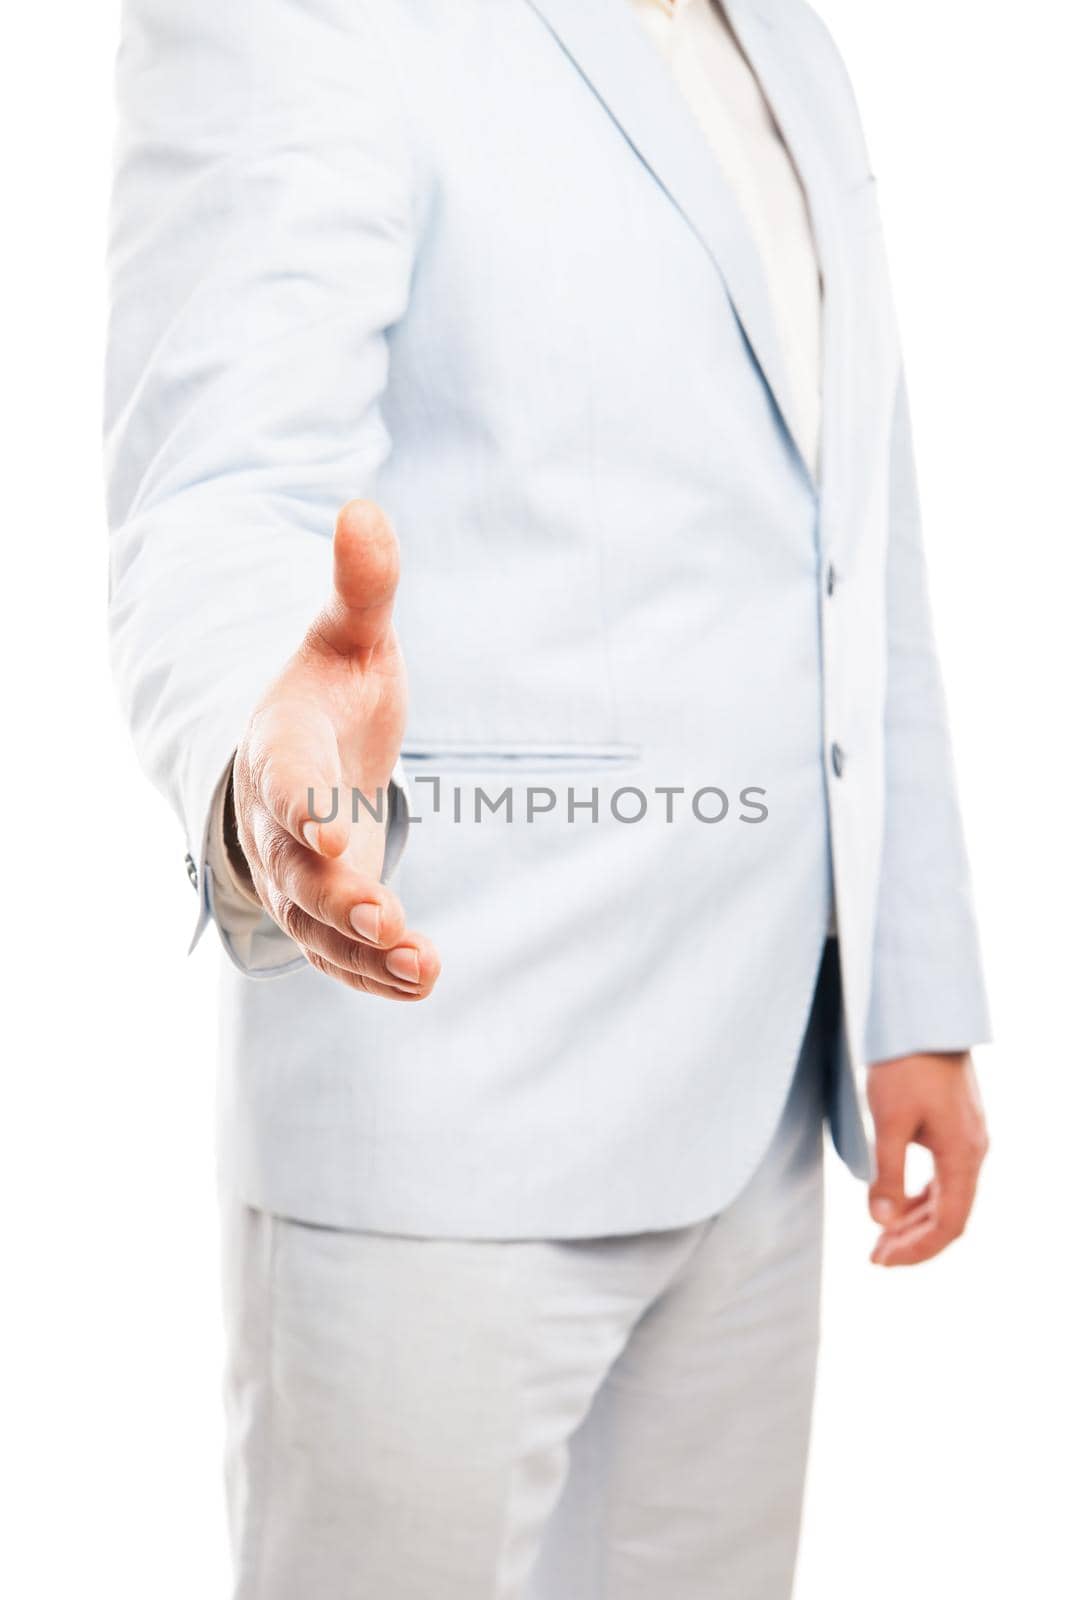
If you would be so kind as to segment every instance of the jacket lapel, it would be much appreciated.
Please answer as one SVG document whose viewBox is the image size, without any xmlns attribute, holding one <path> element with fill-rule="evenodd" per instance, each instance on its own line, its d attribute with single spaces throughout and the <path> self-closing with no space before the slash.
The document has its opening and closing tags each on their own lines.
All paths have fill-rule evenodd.
<svg viewBox="0 0 1067 1600">
<path fill-rule="evenodd" d="M 823 285 L 821 384 L 820 489 L 824 496 L 829 472 L 836 468 L 843 445 L 841 430 L 845 422 L 839 397 L 844 358 L 847 258 L 838 199 L 840 185 L 834 174 L 833 152 L 827 144 L 817 114 L 821 102 L 808 68 L 799 55 L 795 40 L 787 39 L 768 0 L 722 0 L 723 8 L 761 86 L 805 190 Z"/>
<path fill-rule="evenodd" d="M 687 222 L 717 266 L 746 340 L 794 445 L 797 437 L 785 366 L 762 263 L 738 203 L 669 72 L 626 5 L 619 0 L 529 0 L 646 166 Z M 746 49 L 740 26 L 731 6 L 731 19 Z M 760 18 L 752 26 L 765 28 Z"/>
</svg>

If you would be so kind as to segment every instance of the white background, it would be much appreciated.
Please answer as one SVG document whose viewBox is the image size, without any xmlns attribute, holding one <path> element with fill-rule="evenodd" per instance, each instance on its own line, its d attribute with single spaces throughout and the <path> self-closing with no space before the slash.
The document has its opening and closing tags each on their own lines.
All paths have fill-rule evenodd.
<svg viewBox="0 0 1067 1600">
<path fill-rule="evenodd" d="M 98 445 L 105 225 L 117 8 L 112 0 L 64 0 L 5 12 L 0 113 L 5 241 L 0 249 L 4 671 L 4 1077 L 0 1125 L 2 1362 L 0 1590 L 18 1600 L 77 1595 L 98 1584 L 111 1600 L 202 1600 L 226 1594 L 213 1181 L 214 941 L 184 960 L 194 909 L 179 829 L 138 774 L 112 702 L 104 649 L 105 547 Z M 932 575 L 999 1042 L 979 1057 L 994 1143 L 973 1228 L 945 1260 L 910 1273 L 872 1269 L 863 1191 L 836 1168 L 831 1174 L 825 1338 L 798 1600 L 1050 1597 L 1067 1593 L 1064 1351 L 1064 925 L 1065 453 L 1062 63 L 1056 6 L 907 0 L 821 0 L 856 79 L 878 175 L 909 362 Z"/>
</svg>

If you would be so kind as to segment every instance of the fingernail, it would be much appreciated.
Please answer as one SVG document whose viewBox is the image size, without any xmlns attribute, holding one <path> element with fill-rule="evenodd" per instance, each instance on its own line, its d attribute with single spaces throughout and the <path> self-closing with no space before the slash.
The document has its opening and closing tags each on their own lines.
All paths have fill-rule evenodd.
<svg viewBox="0 0 1067 1600">
<path fill-rule="evenodd" d="M 301 832 L 305 842 L 310 849 L 317 852 L 319 851 L 319 830 L 318 825 L 313 822 L 309 821 L 303 825 Z"/>
<path fill-rule="evenodd" d="M 380 937 L 381 915 L 380 907 L 372 902 L 355 906 L 350 914 L 350 921 L 356 933 L 366 940 L 377 943 Z"/>
<path fill-rule="evenodd" d="M 399 948 L 392 951 L 386 956 L 385 963 L 387 970 L 393 975 L 407 982 L 418 983 L 420 974 L 418 953 L 412 948 Z"/>
<path fill-rule="evenodd" d="M 892 1220 L 895 1214 L 895 1207 L 889 1199 L 881 1198 L 874 1201 L 872 1205 L 872 1215 L 875 1220 L 881 1223 L 886 1223 Z"/>
</svg>

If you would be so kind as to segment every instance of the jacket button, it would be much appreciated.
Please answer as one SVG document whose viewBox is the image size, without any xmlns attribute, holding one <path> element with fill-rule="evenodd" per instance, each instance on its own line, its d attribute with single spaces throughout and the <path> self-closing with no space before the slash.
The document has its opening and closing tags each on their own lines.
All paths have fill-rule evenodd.
<svg viewBox="0 0 1067 1600">
<path fill-rule="evenodd" d="M 186 854 L 185 859 L 185 864 L 187 875 L 192 886 L 196 889 L 198 886 L 198 873 L 196 863 L 191 854 Z"/>
<path fill-rule="evenodd" d="M 842 777 L 845 763 L 845 758 L 844 751 L 838 743 L 834 742 L 831 747 L 831 761 L 833 772 L 838 778 Z"/>
</svg>

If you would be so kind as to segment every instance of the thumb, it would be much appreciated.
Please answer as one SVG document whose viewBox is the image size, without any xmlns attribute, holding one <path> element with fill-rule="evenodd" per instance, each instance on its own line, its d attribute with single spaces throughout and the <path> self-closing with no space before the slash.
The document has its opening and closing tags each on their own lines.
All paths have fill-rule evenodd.
<svg viewBox="0 0 1067 1600">
<path fill-rule="evenodd" d="M 344 506 L 338 516 L 334 536 L 333 594 L 312 631 L 317 643 L 332 652 L 349 656 L 371 651 L 388 636 L 399 573 L 399 551 L 395 533 L 385 513 L 370 500 L 353 500 Z"/>
<path fill-rule="evenodd" d="M 878 1128 L 876 1143 L 876 1177 L 869 1190 L 869 1208 L 873 1220 L 883 1225 L 891 1223 L 903 1210 L 906 1203 L 905 1182 L 905 1164 L 909 1138 L 906 1130 L 902 1125 L 889 1128 Z"/>
</svg>

